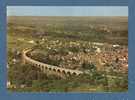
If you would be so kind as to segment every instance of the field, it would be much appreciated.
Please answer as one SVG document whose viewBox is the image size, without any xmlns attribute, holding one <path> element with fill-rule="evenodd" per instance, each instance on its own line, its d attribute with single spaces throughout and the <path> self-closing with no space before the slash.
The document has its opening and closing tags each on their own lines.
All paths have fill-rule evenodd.
<svg viewBox="0 0 135 100">
<path fill-rule="evenodd" d="M 48 92 L 124 92 L 128 90 L 128 18 L 126 17 L 64 17 L 59 16 L 55 17 L 45 16 L 47 17 L 42 17 L 28 16 L 30 17 L 22 16 L 19 17 L 15 16 L 11 16 L 7 18 L 8 24 L 7 43 L 8 61 L 8 83 L 7 81 L 8 89 L 11 91 Z M 38 68 L 28 63 L 23 64 L 22 51 L 27 48 L 33 49 L 26 55 L 33 59 L 40 62 L 51 65 L 66 69 L 78 70 L 84 73 L 80 75 L 67 75 L 63 74 L 62 77 L 56 73 L 49 74 L 42 71 Z"/>
</svg>

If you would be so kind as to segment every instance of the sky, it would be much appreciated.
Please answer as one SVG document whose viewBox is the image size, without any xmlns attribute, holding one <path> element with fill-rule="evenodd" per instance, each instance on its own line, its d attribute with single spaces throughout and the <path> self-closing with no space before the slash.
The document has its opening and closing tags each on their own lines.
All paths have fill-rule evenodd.
<svg viewBox="0 0 135 100">
<path fill-rule="evenodd" d="M 7 9 L 7 16 L 128 16 L 128 6 L 8 6 Z"/>
</svg>

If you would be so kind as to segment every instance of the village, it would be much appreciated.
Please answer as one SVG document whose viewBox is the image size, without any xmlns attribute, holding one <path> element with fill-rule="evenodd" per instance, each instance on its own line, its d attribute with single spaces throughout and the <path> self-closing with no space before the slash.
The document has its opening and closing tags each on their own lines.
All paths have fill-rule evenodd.
<svg viewBox="0 0 135 100">
<path fill-rule="evenodd" d="M 8 33 L 7 38 L 8 42 L 8 50 L 7 48 L 8 55 L 8 59 L 7 65 L 8 73 L 7 88 L 12 91 L 44 91 L 48 92 L 57 91 L 88 91 L 92 92 L 99 91 L 127 91 L 128 87 L 128 42 L 127 17 L 10 17 L 8 24 Z M 28 49 L 29 52 L 25 53 L 23 52 Z M 75 72 L 79 72 L 82 74 L 73 73 Z M 46 66 L 53 66 L 50 68 Z"/>
<path fill-rule="evenodd" d="M 31 57 L 32 55 L 35 60 L 39 52 L 41 56 L 43 52 L 44 57 L 39 57 L 41 58 L 40 61 L 44 62 L 45 63 L 53 64 L 59 67 L 71 69 L 83 70 L 83 71 L 88 69 L 85 69 L 81 66 L 85 63 L 94 64 L 97 68 L 99 70 L 104 70 L 108 72 L 112 72 L 112 71 L 120 73 L 127 73 L 128 69 L 128 50 L 126 46 L 122 46 L 117 44 L 116 45 L 105 43 L 91 42 L 83 41 L 73 41 L 65 42 L 58 40 L 49 40 L 46 38 L 42 38 L 39 44 L 37 45 L 43 45 L 41 46 L 37 46 L 40 48 L 37 48 L 31 52 Z M 45 48 L 46 51 L 41 50 L 40 47 Z M 48 59 L 50 61 L 52 62 L 48 62 Z M 37 57 L 38 61 L 39 59 Z M 46 44 L 47 42 L 47 46 Z M 34 55 L 35 53 L 35 57 Z M 44 54 L 45 52 L 45 55 Z"/>
</svg>

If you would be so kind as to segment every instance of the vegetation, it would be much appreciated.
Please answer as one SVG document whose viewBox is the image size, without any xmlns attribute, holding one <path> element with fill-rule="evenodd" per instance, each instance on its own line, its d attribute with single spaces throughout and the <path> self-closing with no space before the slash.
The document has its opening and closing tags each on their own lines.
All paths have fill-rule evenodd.
<svg viewBox="0 0 135 100">
<path fill-rule="evenodd" d="M 14 91 L 32 91 L 39 92 L 37 91 L 54 92 L 80 92 L 90 92 L 95 91 L 99 92 L 106 91 L 104 92 L 115 91 L 126 91 L 127 89 L 127 84 L 124 83 L 127 83 L 126 76 L 121 77 L 121 79 L 117 78 L 108 80 L 107 76 L 102 72 L 97 72 L 94 66 L 91 70 L 90 68 L 89 74 L 86 74 L 78 76 L 72 76 L 65 79 L 63 79 L 59 77 L 53 75 L 49 75 L 49 76 L 43 73 L 38 69 L 30 65 L 25 65 L 21 64 L 18 68 L 18 64 L 15 64 L 14 67 L 10 68 L 9 72 L 9 78 L 11 81 L 16 87 L 14 88 L 9 88 L 9 90 Z"/>
<path fill-rule="evenodd" d="M 127 17 L 17 17 L 13 17 L 8 17 L 8 36 L 7 34 L 8 44 L 7 42 L 8 48 L 8 81 L 12 84 L 7 88 L 11 91 L 17 91 L 24 92 L 22 91 L 33 92 L 92 92 L 120 92 L 127 91 L 128 87 L 128 75 L 127 71 L 121 71 L 118 64 L 120 63 L 118 58 L 113 60 L 112 59 L 112 63 L 107 63 L 103 65 L 99 64 L 100 54 L 96 52 L 99 47 L 103 52 L 108 53 L 110 49 L 115 52 L 116 51 L 121 51 L 125 48 L 127 48 L 128 41 L 127 26 Z M 44 73 L 39 69 L 29 64 L 22 64 L 22 58 L 21 51 L 26 48 L 32 48 L 33 50 L 27 54 L 28 56 L 38 61 L 52 65 L 60 67 L 68 68 L 69 69 L 80 70 L 84 72 L 84 74 L 77 76 L 73 76 L 62 78 L 56 75 L 49 75 L 46 73 Z M 110 48 L 108 44 L 118 44 L 121 46 L 117 48 Z M 92 44 L 93 42 L 100 43 L 104 43 L 105 45 L 96 46 Z M 92 56 L 92 61 L 90 57 L 90 56 Z M 103 69 L 99 69 L 100 66 Z"/>
</svg>

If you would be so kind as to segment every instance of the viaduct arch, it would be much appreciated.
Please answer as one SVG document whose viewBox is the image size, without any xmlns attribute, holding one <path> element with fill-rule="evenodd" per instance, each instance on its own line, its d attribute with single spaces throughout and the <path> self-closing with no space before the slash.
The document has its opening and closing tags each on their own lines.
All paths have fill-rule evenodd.
<svg viewBox="0 0 135 100">
<path fill-rule="evenodd" d="M 31 51 L 31 49 L 25 49 L 24 51 L 23 49 L 22 55 L 23 63 L 27 63 L 39 68 L 41 68 L 39 69 L 45 73 L 56 73 L 60 75 L 61 76 L 63 76 L 63 74 L 67 76 L 72 76 L 70 75 L 74 76 L 73 75 L 77 76 L 78 75 L 83 74 L 83 72 L 78 70 L 74 70 L 63 68 L 61 68 L 57 66 L 46 64 L 35 60 L 27 56 L 27 53 Z"/>
</svg>

